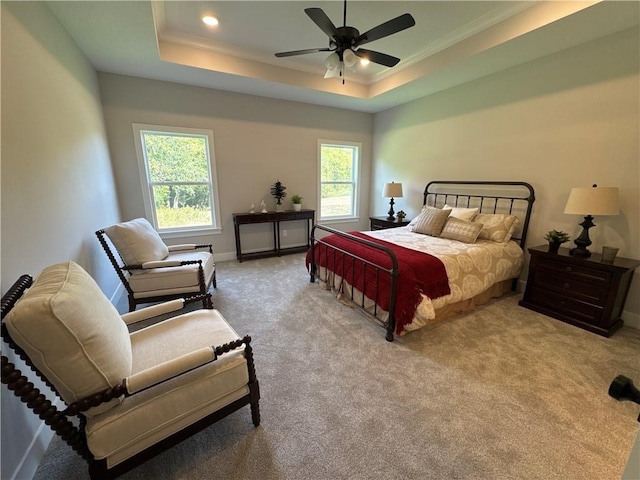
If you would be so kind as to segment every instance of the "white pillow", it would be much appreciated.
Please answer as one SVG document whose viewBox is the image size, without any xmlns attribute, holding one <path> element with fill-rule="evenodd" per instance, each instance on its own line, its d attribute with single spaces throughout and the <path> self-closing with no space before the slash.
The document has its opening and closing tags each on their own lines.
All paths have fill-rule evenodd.
<svg viewBox="0 0 640 480">
<path fill-rule="evenodd" d="M 132 350 L 127 327 L 117 311 L 87 272 L 74 262 L 65 262 L 45 268 L 30 288 L 6 317 L 6 325 L 14 341 L 26 352 L 33 363 L 51 382 L 67 404 L 77 401 L 117 385 L 132 372 Z M 119 404 L 119 398 L 86 411 L 88 416 L 100 413 Z"/>
<path fill-rule="evenodd" d="M 118 224 L 105 228 L 105 232 L 120 254 L 126 265 L 140 265 L 147 262 L 163 260 L 168 256 L 169 252 L 168 248 L 156 231 L 146 219 L 142 218 L 138 218 L 130 221 Z"/>
<path fill-rule="evenodd" d="M 458 218 L 458 219 L 466 221 L 472 221 L 472 220 L 478 212 L 478 208 L 470 208 L 452 207 L 446 204 L 443 206 L 443 210 L 451 210 L 450 217 Z"/>
</svg>

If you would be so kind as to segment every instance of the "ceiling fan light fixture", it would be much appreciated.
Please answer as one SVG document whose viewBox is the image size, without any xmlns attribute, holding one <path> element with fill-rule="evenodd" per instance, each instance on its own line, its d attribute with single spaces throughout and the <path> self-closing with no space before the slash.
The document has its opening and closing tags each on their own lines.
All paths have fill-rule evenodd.
<svg viewBox="0 0 640 480">
<path fill-rule="evenodd" d="M 348 49 L 344 51 L 343 56 L 344 65 L 350 68 L 354 66 L 357 62 L 357 57 L 354 52 L 350 49 Z"/>
<path fill-rule="evenodd" d="M 370 62 L 368 58 L 363 57 L 363 58 L 360 59 L 360 64 L 363 66 L 367 66 Z"/>
<path fill-rule="evenodd" d="M 338 76 L 340 71 L 340 60 L 339 56 L 336 52 L 332 52 L 325 60 L 324 64 L 327 69 L 324 78 L 332 78 Z"/>
<path fill-rule="evenodd" d="M 204 23 L 208 26 L 217 26 L 219 23 L 218 19 L 214 16 L 210 14 L 206 14 L 201 17 L 201 18 L 203 22 Z"/>
</svg>

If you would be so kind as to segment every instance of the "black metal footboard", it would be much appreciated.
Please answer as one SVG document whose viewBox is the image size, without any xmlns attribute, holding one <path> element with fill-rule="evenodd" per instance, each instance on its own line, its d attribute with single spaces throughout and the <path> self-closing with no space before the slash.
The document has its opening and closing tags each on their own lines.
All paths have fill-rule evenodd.
<svg viewBox="0 0 640 480">
<path fill-rule="evenodd" d="M 314 283 L 316 278 L 325 283 L 332 291 L 347 295 L 352 304 L 386 329 L 386 341 L 393 341 L 396 324 L 395 313 L 398 267 L 397 259 L 393 251 L 384 246 L 326 226 L 317 224 L 313 228 L 311 234 L 311 247 L 309 253 L 309 263 L 310 281 Z M 355 253 L 349 251 L 348 247 L 339 247 L 326 242 L 321 238 L 316 238 L 316 230 L 320 230 L 368 247 L 378 250 L 388 257 L 390 268 L 360 256 Z M 385 319 L 377 315 L 383 310 L 379 305 L 379 299 L 388 293 L 389 302 L 388 315 Z M 319 247 L 327 252 L 321 265 L 316 264 L 316 251 Z M 361 280 L 354 278 L 356 262 L 363 273 Z M 361 291 L 356 296 L 356 285 L 361 286 Z M 374 278 L 373 285 L 367 283 L 372 276 Z M 382 278 L 387 278 L 388 282 L 381 282 Z M 363 293 L 369 290 L 368 297 Z M 345 283 L 352 287 L 347 289 Z"/>
</svg>

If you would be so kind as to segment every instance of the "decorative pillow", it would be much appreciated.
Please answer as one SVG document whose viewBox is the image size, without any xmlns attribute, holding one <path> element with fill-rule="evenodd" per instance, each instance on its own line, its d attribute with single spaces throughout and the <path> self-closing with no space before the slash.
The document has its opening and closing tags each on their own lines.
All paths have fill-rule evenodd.
<svg viewBox="0 0 640 480">
<path fill-rule="evenodd" d="M 432 236 L 439 236 L 450 214 L 450 210 L 443 210 L 433 207 L 425 206 L 420 214 L 417 218 L 415 223 L 411 227 L 411 231 Z"/>
<path fill-rule="evenodd" d="M 473 222 L 483 224 L 483 228 L 480 232 L 478 238 L 485 239 L 501 243 L 507 242 L 511 237 L 519 220 L 516 216 L 505 214 L 485 214 L 479 213 L 474 217 Z"/>
<path fill-rule="evenodd" d="M 450 216 L 445 224 L 440 236 L 443 238 L 455 240 L 467 243 L 474 243 L 483 227 L 483 224 L 463 220 Z"/>
<path fill-rule="evenodd" d="M 163 260 L 168 256 L 169 252 L 168 248 L 156 231 L 146 219 L 142 218 L 138 218 L 130 221 L 118 224 L 105 228 L 105 232 L 122 257 L 126 265 L 140 265 L 146 262 Z"/>
<path fill-rule="evenodd" d="M 6 317 L 6 325 L 13 339 L 28 355 L 35 365 L 51 382 L 67 404 L 71 403 L 119 384 L 123 379 L 131 374 L 132 364 L 132 350 L 127 327 L 116 310 L 87 272 L 74 262 L 66 262 L 47 267 Z M 119 398 L 86 411 L 89 416 L 101 413 L 119 404 Z"/>
<path fill-rule="evenodd" d="M 466 221 L 471 221 L 475 216 L 478 212 L 478 208 L 470 208 L 452 207 L 446 204 L 443 207 L 444 210 L 451 209 L 450 217 L 454 217 Z"/>
</svg>

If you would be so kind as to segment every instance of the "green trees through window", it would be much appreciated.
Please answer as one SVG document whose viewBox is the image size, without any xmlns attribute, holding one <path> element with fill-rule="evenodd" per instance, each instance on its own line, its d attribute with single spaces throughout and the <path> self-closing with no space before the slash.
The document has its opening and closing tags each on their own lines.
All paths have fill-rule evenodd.
<svg viewBox="0 0 640 480">
<path fill-rule="evenodd" d="M 143 182 L 144 190 L 149 193 L 146 202 L 158 230 L 178 230 L 192 228 L 199 228 L 215 226 L 215 209 L 212 209 L 213 199 L 212 164 L 210 157 L 210 146 L 211 133 L 190 133 L 189 129 L 162 127 L 151 129 L 140 128 L 150 126 L 134 125 L 134 130 L 138 129 L 140 142 L 139 146 L 144 162 L 145 177 Z"/>
<path fill-rule="evenodd" d="M 359 146 L 354 144 L 340 144 L 320 143 L 320 190 L 321 194 L 320 205 L 320 217 L 325 219 L 332 218 L 347 218 L 356 216 L 355 207 L 356 187 Z"/>
</svg>

